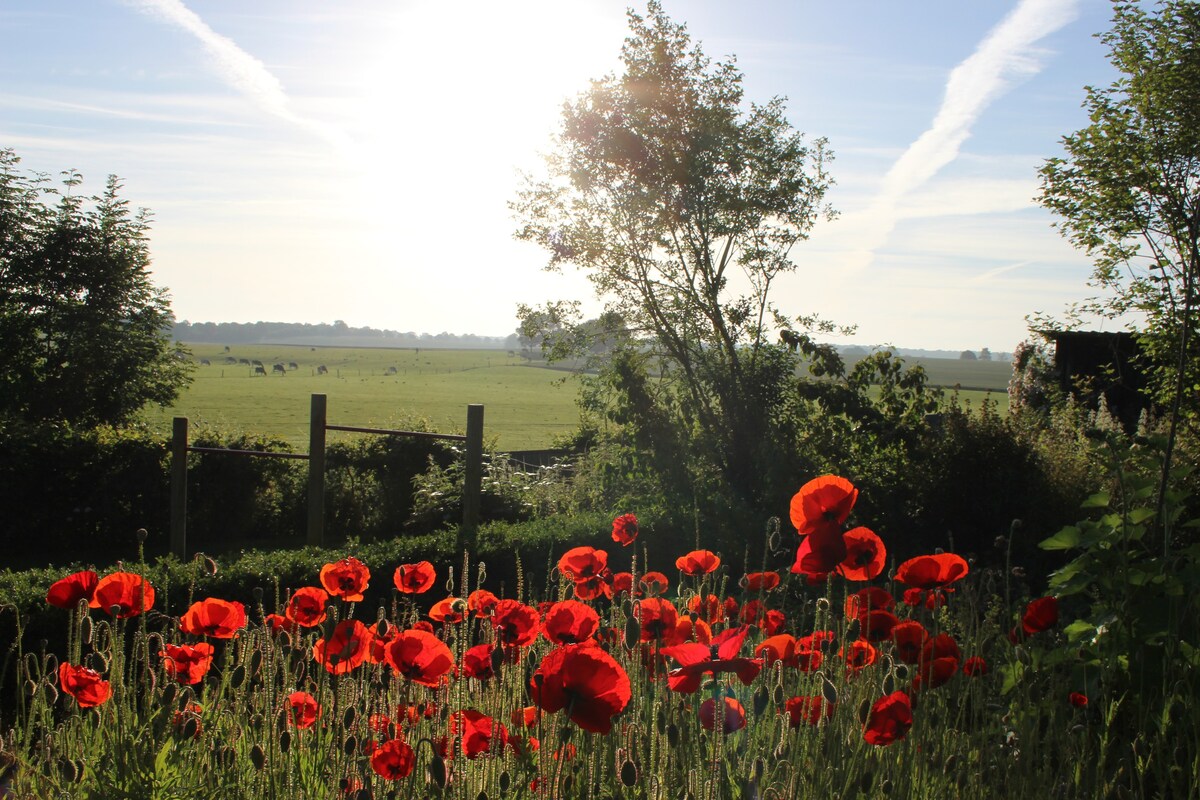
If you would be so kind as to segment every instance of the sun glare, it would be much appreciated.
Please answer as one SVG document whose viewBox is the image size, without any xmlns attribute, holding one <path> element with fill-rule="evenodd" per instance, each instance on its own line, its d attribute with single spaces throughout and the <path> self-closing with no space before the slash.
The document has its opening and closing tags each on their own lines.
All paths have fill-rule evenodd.
<svg viewBox="0 0 1200 800">
<path fill-rule="evenodd" d="M 625 29 L 624 16 L 611 4 L 533 0 L 514 3 L 470 2 L 453 7 L 428 1 L 401 10 L 383 24 L 373 54 L 366 54 L 357 138 L 364 183 L 361 195 L 365 208 L 394 230 L 397 225 L 418 232 L 430 216 L 476 218 L 480 214 L 506 221 L 504 205 L 516 186 L 516 169 L 533 165 L 555 127 L 563 100 L 585 89 L 589 81 L 615 69 Z"/>
</svg>

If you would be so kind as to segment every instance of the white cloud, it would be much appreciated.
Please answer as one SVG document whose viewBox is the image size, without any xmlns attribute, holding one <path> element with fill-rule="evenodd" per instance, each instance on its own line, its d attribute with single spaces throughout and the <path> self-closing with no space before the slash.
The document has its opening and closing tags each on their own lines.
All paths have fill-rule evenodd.
<svg viewBox="0 0 1200 800">
<path fill-rule="evenodd" d="M 132 6 L 169 24 L 177 26 L 195 37 L 204 48 L 220 77 L 265 111 L 302 128 L 335 146 L 343 154 L 351 151 L 347 137 L 334 127 L 295 112 L 282 84 L 261 61 L 242 49 L 231 39 L 216 32 L 180 0 L 125 0 Z"/>
<path fill-rule="evenodd" d="M 1016 81 L 1033 75 L 1041 69 L 1041 51 L 1035 46 L 1038 41 L 1073 20 L 1077 12 L 1077 0 L 1023 0 L 1001 23 L 991 30 L 972 55 L 955 67 L 948 79 L 942 104 L 931 125 L 892 166 L 884 178 L 878 193 L 859 215 L 862 220 L 855 226 L 858 245 L 848 258 L 848 266 L 860 269 L 870 264 L 877 249 L 883 245 L 899 220 L 907 215 L 900 202 L 956 159 L 974 124 L 987 107 Z"/>
</svg>

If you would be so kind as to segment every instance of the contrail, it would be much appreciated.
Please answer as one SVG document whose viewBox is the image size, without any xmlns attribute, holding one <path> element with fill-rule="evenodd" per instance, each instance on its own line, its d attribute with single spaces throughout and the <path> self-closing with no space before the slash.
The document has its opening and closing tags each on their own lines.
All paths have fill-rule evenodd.
<svg viewBox="0 0 1200 800">
<path fill-rule="evenodd" d="M 972 126 L 986 108 L 1016 81 L 1040 72 L 1042 51 L 1035 47 L 1036 42 L 1072 21 L 1077 15 L 1077 0 L 1021 0 L 1017 7 L 989 33 L 972 54 L 953 69 L 948 79 L 942 104 L 931 125 L 896 161 L 883 179 L 880 191 L 864 212 L 862 244 L 852 255 L 850 268 L 863 268 L 871 262 L 875 250 L 885 242 L 900 217 L 900 202 L 904 196 L 928 181 L 940 170 L 957 158 L 961 146 L 971 133 Z"/>
<path fill-rule="evenodd" d="M 292 110 L 290 101 L 280 82 L 262 62 L 239 47 L 233 40 L 216 32 L 180 0 L 124 0 L 131 6 L 163 21 L 183 29 L 195 37 L 207 52 L 221 78 L 266 111 L 306 130 L 327 141 L 343 152 L 349 151 L 347 138 L 339 131 L 319 121 L 302 116 Z"/>
</svg>

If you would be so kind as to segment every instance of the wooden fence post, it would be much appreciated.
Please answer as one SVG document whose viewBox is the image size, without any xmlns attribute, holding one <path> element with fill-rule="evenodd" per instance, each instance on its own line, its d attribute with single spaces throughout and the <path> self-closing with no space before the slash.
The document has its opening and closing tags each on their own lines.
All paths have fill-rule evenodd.
<svg viewBox="0 0 1200 800">
<path fill-rule="evenodd" d="M 459 553 L 465 548 L 474 549 L 476 533 L 479 525 L 483 466 L 483 440 L 484 406 L 480 404 L 471 404 L 467 408 L 466 445 L 466 460 L 463 493 L 463 522 L 460 532 L 458 547 Z"/>
<path fill-rule="evenodd" d="M 170 552 L 182 560 L 186 560 L 187 467 L 188 447 L 188 417 L 173 417 L 171 456 L 170 523 L 169 540 Z"/>
<path fill-rule="evenodd" d="M 312 394 L 310 410 L 310 432 L 309 455 L 307 544 L 311 546 L 322 546 L 324 526 L 325 450 L 327 415 L 327 396 L 323 394 Z"/>
</svg>

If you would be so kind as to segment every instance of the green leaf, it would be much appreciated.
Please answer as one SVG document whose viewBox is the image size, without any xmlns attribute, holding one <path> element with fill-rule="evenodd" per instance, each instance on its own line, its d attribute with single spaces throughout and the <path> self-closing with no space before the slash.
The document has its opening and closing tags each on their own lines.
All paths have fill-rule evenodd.
<svg viewBox="0 0 1200 800">
<path fill-rule="evenodd" d="M 1085 639 L 1090 639 L 1095 636 L 1097 629 L 1095 625 L 1085 620 L 1076 620 L 1066 627 L 1064 631 L 1069 641 L 1076 642 Z"/>
<path fill-rule="evenodd" d="M 1128 515 L 1129 521 L 1134 524 L 1139 524 L 1155 516 L 1156 513 L 1154 509 L 1142 507 L 1131 509 Z"/>
<path fill-rule="evenodd" d="M 1066 526 L 1050 537 L 1040 542 L 1038 546 L 1044 550 L 1066 550 L 1079 546 L 1081 536 L 1081 532 L 1079 528 L 1075 526 Z"/>
<path fill-rule="evenodd" d="M 1110 503 L 1110 495 L 1106 492 L 1101 492 L 1092 495 L 1085 500 L 1080 507 L 1084 508 L 1108 507 Z"/>
</svg>

